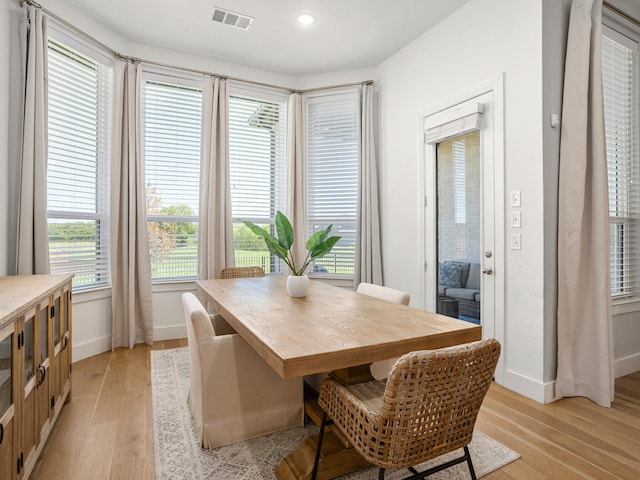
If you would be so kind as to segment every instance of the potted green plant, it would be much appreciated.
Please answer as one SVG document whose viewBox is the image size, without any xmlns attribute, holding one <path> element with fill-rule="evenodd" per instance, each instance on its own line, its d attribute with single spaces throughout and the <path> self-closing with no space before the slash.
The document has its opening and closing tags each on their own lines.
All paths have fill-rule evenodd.
<svg viewBox="0 0 640 480">
<path fill-rule="evenodd" d="M 255 235 L 262 236 L 270 253 L 282 259 L 291 272 L 287 280 L 287 287 L 290 297 L 301 297 L 306 295 L 308 288 L 308 277 L 305 272 L 311 262 L 324 256 L 329 253 L 341 237 L 337 236 L 329 236 L 333 225 L 329 225 L 326 229 L 320 230 L 312 234 L 307 241 L 306 246 L 307 254 L 301 266 L 297 268 L 291 248 L 294 242 L 294 234 L 292 226 L 289 220 L 282 212 L 278 211 L 275 218 L 275 223 L 277 238 L 264 229 L 249 221 L 242 221 Z"/>
</svg>

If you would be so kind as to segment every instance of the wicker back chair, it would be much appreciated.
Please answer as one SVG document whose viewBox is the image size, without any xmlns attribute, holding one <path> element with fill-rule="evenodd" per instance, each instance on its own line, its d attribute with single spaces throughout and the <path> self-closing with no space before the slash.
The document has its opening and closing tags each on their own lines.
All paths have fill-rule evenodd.
<svg viewBox="0 0 640 480">
<path fill-rule="evenodd" d="M 432 351 L 417 351 L 402 356 L 393 367 L 387 380 L 376 381 L 346 386 L 329 377 L 323 384 L 318 404 L 324 409 L 312 479 L 316 479 L 320 463 L 322 439 L 328 418 L 332 420 L 363 458 L 379 468 L 379 478 L 384 479 L 385 469 L 409 469 L 413 475 L 407 478 L 420 479 L 459 463 L 467 462 L 472 478 L 476 478 L 467 446 L 471 441 L 476 418 L 485 395 L 491 383 L 500 352 L 500 343 L 493 338 L 481 341 Z M 463 456 L 442 465 L 419 473 L 414 467 L 426 461 L 461 448 L 465 449 Z"/>
<path fill-rule="evenodd" d="M 222 269 L 220 273 L 220 279 L 238 278 L 261 277 L 265 277 L 265 272 L 261 267 L 257 266 L 250 266 L 246 267 L 227 267 Z"/>
</svg>

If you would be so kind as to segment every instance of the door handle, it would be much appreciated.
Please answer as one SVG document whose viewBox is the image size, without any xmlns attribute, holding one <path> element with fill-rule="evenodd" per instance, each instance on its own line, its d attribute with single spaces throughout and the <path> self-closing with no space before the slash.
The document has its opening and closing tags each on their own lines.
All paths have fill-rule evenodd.
<svg viewBox="0 0 640 480">
<path fill-rule="evenodd" d="M 490 275 L 493 273 L 493 269 L 491 267 L 487 267 L 482 270 L 482 272 L 483 274 Z"/>
</svg>

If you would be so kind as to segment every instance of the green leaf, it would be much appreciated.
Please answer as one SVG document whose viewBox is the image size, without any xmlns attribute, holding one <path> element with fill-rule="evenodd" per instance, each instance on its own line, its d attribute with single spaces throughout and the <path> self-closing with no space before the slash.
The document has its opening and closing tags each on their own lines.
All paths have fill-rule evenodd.
<svg viewBox="0 0 640 480">
<path fill-rule="evenodd" d="M 275 224 L 278 236 L 278 240 L 279 244 L 283 249 L 288 250 L 290 249 L 294 241 L 294 237 L 292 225 L 284 214 L 280 211 L 278 211 L 275 218 Z"/>
<path fill-rule="evenodd" d="M 272 235 L 261 227 L 260 227 L 256 225 L 252 222 L 250 221 L 242 220 L 245 225 L 255 234 L 263 237 L 266 238 L 270 237 L 275 239 Z"/>
<path fill-rule="evenodd" d="M 270 253 L 284 260 L 288 259 L 287 258 L 287 250 L 282 248 L 279 244 L 275 238 L 271 237 L 270 239 L 265 238 L 265 243 Z"/>
<path fill-rule="evenodd" d="M 301 268 L 296 269 L 292 256 L 289 255 L 290 249 L 294 241 L 294 235 L 292 225 L 285 215 L 281 211 L 277 211 L 275 223 L 278 238 L 275 237 L 266 230 L 249 221 L 243 220 L 243 223 L 255 234 L 263 238 L 268 249 L 271 254 L 282 259 L 292 272 L 293 275 L 300 275 L 304 272 L 311 261 L 322 257 L 329 253 L 341 237 L 337 236 L 329 237 L 332 227 L 330 224 L 326 229 L 317 231 L 310 236 L 306 244 L 308 254 Z"/>
<path fill-rule="evenodd" d="M 336 236 L 332 236 L 322 242 L 318 243 L 310 252 L 310 256 L 312 260 L 321 258 L 330 252 L 335 245 L 340 239 L 342 237 Z"/>
<path fill-rule="evenodd" d="M 307 251 L 312 251 L 316 246 L 324 241 L 327 237 L 331 230 L 332 226 L 333 225 L 329 225 L 326 229 L 318 231 L 311 235 L 307 242 L 306 247 Z"/>
<path fill-rule="evenodd" d="M 279 243 L 277 239 L 264 229 L 256 225 L 252 222 L 243 220 L 243 223 L 255 234 L 260 236 L 264 238 L 265 243 L 268 249 L 272 254 L 277 256 L 282 259 L 285 259 L 287 255 L 287 248 L 282 248 Z"/>
</svg>

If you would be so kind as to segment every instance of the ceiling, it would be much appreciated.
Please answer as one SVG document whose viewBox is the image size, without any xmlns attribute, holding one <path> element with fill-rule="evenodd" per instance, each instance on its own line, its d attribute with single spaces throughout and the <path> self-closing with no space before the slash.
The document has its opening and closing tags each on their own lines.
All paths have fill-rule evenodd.
<svg viewBox="0 0 640 480">
<path fill-rule="evenodd" d="M 61 0 L 127 40 L 190 53 L 295 76 L 311 75 L 376 66 L 470 0 L 126 0 Z M 246 31 L 211 21 L 210 16 L 213 5 L 255 18 L 251 27 Z M 312 13 L 316 19 L 315 23 L 305 26 L 298 23 L 295 18 L 301 13 Z"/>
</svg>

